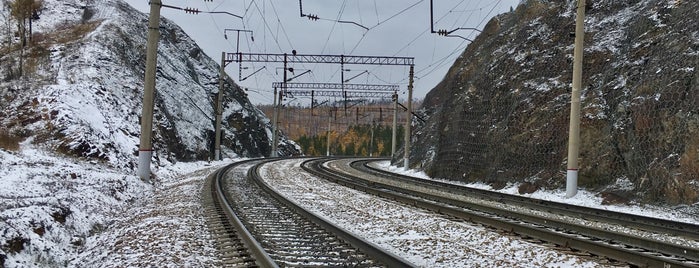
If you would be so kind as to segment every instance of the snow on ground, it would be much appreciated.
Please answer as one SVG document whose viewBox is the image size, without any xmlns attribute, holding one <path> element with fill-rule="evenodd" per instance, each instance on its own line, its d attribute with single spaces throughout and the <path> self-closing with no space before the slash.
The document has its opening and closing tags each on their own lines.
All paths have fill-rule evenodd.
<svg viewBox="0 0 699 268">
<path fill-rule="evenodd" d="M 440 181 L 441 182 L 474 188 L 494 191 L 514 195 L 519 195 L 531 198 L 558 202 L 613 211 L 658 218 L 690 223 L 699 224 L 699 214 L 695 213 L 688 213 L 680 209 L 647 205 L 632 204 L 628 205 L 602 205 L 602 198 L 591 192 L 582 189 L 578 191 L 577 195 L 571 198 L 565 198 L 565 190 L 539 190 L 530 194 L 518 194 L 518 185 L 511 184 L 504 188 L 499 190 L 493 190 L 491 186 L 483 183 L 468 183 L 449 180 L 431 178 L 421 171 L 413 170 L 405 170 L 404 168 L 390 165 L 390 161 L 379 161 L 372 164 L 375 167 L 391 172 L 424 179 Z"/>
<path fill-rule="evenodd" d="M 597 267 L 601 264 L 570 255 L 542 245 L 532 243 L 482 227 L 447 219 L 443 216 L 424 210 L 410 207 L 370 195 L 308 175 L 300 167 L 301 160 L 287 160 L 263 166 L 261 176 L 278 191 L 303 206 L 348 230 L 363 237 L 421 267 Z"/>
<path fill-rule="evenodd" d="M 83 159 L 68 158 L 32 144 L 31 139 L 21 143 L 21 150 L 14 152 L 0 150 L 0 267 L 142 267 L 147 266 L 170 267 L 188 267 L 215 266 L 217 262 L 217 252 L 209 237 L 199 199 L 205 177 L 227 162 L 222 162 L 212 165 L 205 162 L 166 164 L 154 168 L 158 177 L 153 184 L 145 183 L 132 174 L 126 174 L 97 161 L 87 162 Z"/>
<path fill-rule="evenodd" d="M 203 208 L 199 200 L 205 177 L 229 162 L 166 163 L 155 170 L 157 178 L 153 184 L 142 182 L 134 175 L 106 167 L 104 163 L 94 161 L 90 163 L 49 152 L 27 140 L 21 144 L 21 151 L 11 152 L 0 149 L 0 200 L 0 243 L 5 267 L 184 267 L 221 266 L 219 256 L 206 225 Z M 582 257 L 572 256 L 542 245 L 532 243 L 479 226 L 453 221 L 425 210 L 409 207 L 359 192 L 306 174 L 299 167 L 301 160 L 291 160 L 263 167 L 262 174 L 273 187 L 320 215 L 422 267 L 469 267 L 474 266 L 495 267 L 595 267 L 603 265 Z M 562 199 L 563 193 L 555 192 L 535 194 L 531 197 L 587 204 L 599 204 L 599 199 L 583 191 L 578 199 Z M 404 172 L 383 162 L 378 165 L 391 171 L 421 177 L 427 177 L 414 171 Z M 655 216 L 670 216 L 645 208 L 638 208 Z M 513 186 L 501 191 L 512 194 L 517 188 Z M 484 184 L 467 186 L 485 188 Z"/>
<path fill-rule="evenodd" d="M 161 179 L 152 196 L 145 197 L 126 209 L 104 233 L 88 241 L 86 249 L 71 265 L 77 267 L 211 267 L 221 265 L 218 252 L 207 228 L 204 212 L 200 199 L 204 182 L 206 177 L 229 162 L 219 162 L 214 167 L 199 161 L 198 163 L 179 163 L 158 172 Z"/>
</svg>

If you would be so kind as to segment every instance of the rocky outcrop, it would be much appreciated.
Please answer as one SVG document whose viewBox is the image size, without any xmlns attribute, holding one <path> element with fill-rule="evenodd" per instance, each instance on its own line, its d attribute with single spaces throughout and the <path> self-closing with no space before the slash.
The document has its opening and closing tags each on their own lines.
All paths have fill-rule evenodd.
<svg viewBox="0 0 699 268">
<path fill-rule="evenodd" d="M 699 201 L 699 50 L 699 1 L 644 0 L 640 1 L 591 1 L 587 8 L 582 109 L 580 186 L 592 190 L 605 191 L 647 202 L 692 203 Z M 515 11 L 495 17 L 486 25 L 481 34 L 456 61 L 442 82 L 428 94 L 421 112 L 428 120 L 424 123 L 419 121 L 412 138 L 415 145 L 411 151 L 412 166 L 420 166 L 433 176 L 466 181 L 480 181 L 502 185 L 508 182 L 529 182 L 537 187 L 560 188 L 565 182 L 575 14 L 575 1 L 530 0 L 522 3 Z"/>
</svg>

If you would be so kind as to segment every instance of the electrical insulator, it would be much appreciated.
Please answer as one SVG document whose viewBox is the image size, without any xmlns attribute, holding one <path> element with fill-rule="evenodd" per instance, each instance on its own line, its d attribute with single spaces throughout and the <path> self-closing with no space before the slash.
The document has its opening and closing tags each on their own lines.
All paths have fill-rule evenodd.
<svg viewBox="0 0 699 268">
<path fill-rule="evenodd" d="M 441 30 L 439 30 L 437 31 L 438 35 L 447 36 L 448 34 L 447 30 L 443 29 Z"/>
<path fill-rule="evenodd" d="M 320 19 L 319 18 L 317 15 L 309 14 L 307 16 L 309 19 L 310 20 L 316 21 Z"/>
<path fill-rule="evenodd" d="M 184 8 L 184 10 L 186 13 L 193 14 L 197 14 L 201 12 L 197 9 L 193 8 Z"/>
</svg>

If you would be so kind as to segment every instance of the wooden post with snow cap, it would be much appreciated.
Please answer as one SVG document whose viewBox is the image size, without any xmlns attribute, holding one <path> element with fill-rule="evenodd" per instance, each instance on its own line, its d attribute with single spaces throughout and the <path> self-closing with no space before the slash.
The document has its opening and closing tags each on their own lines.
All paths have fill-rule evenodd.
<svg viewBox="0 0 699 268">
<path fill-rule="evenodd" d="M 148 28 L 148 35 L 146 53 L 146 65 L 141 120 L 141 134 L 139 147 L 138 166 L 137 174 L 142 180 L 146 181 L 150 180 L 150 165 L 153 151 L 152 144 L 152 128 L 154 104 L 154 97 L 156 76 L 157 58 L 157 51 L 159 40 L 159 31 L 160 9 L 162 5 L 161 0 L 151 0 L 150 5 L 150 12 Z"/>
<path fill-rule="evenodd" d="M 224 88 L 224 82 L 225 70 L 226 62 L 225 64 L 226 57 L 226 53 L 222 51 L 219 79 L 219 88 L 217 96 L 216 108 L 215 137 L 215 145 L 214 160 L 218 161 L 221 160 L 221 136 L 222 132 L 221 130 L 223 109 L 222 105 Z"/>
<path fill-rule="evenodd" d="M 578 162 L 580 142 L 580 125 L 581 103 L 582 70 L 584 47 L 584 27 L 585 5 L 585 0 L 578 0 L 576 24 L 574 56 L 573 71 L 573 77 L 571 101 L 569 137 L 567 165 L 566 197 L 569 198 L 577 194 L 577 186 L 579 166 Z"/>
<path fill-rule="evenodd" d="M 407 114 L 406 120 L 404 148 L 404 167 L 406 171 L 410 169 L 409 163 L 410 147 L 410 142 L 412 115 L 412 98 L 414 78 L 414 66 L 412 63 L 410 66 L 409 73 L 408 94 L 407 107 L 406 116 Z"/>
</svg>

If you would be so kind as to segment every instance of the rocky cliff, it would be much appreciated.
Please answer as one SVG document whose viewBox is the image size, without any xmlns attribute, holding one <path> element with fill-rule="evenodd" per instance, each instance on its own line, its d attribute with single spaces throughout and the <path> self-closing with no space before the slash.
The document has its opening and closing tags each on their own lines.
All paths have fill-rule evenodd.
<svg viewBox="0 0 699 268">
<path fill-rule="evenodd" d="M 585 48 L 582 99 L 580 186 L 592 190 L 606 192 L 646 202 L 693 203 L 699 201 L 699 65 L 699 1 L 674 0 L 610 1 L 588 1 L 585 25 Z M 428 94 L 421 112 L 428 119 L 426 123 L 414 121 L 417 125 L 412 137 L 415 145 L 411 151 L 412 166 L 420 166 L 433 176 L 466 181 L 483 181 L 497 186 L 512 182 L 528 184 L 531 188 L 562 188 L 565 182 L 575 16 L 575 1 L 525 0 L 515 11 L 493 18 L 456 61 L 442 82 Z"/>
</svg>

